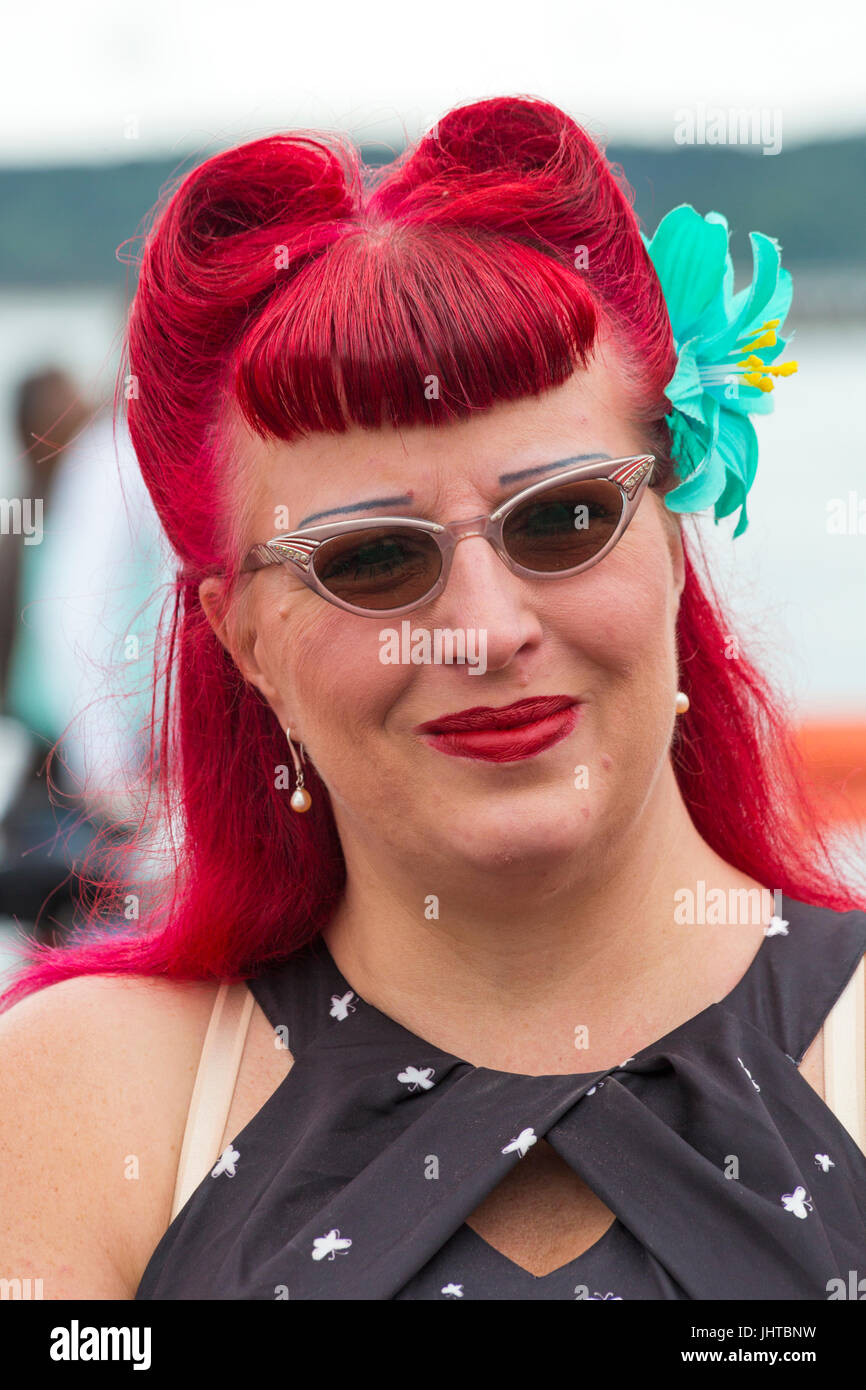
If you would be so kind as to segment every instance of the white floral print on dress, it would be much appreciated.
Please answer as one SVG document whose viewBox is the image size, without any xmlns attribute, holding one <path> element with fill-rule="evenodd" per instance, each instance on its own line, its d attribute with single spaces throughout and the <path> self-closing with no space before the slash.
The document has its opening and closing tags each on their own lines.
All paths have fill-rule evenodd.
<svg viewBox="0 0 866 1390">
<path fill-rule="evenodd" d="M 211 1172 L 211 1177 L 217 1177 L 224 1173 L 231 1177 L 235 1176 L 236 1170 L 236 1165 L 240 1156 L 239 1151 L 235 1150 L 230 1143 L 223 1151 L 216 1165 Z"/>
<path fill-rule="evenodd" d="M 764 928 L 764 935 L 767 937 L 778 935 L 788 935 L 788 925 L 790 924 L 774 914 L 769 922 Z"/>
<path fill-rule="evenodd" d="M 356 1012 L 355 1005 L 350 1002 L 355 998 L 354 992 L 350 990 L 341 997 L 336 995 L 331 996 L 331 1007 L 329 1011 L 330 1016 L 341 1021 L 345 1020 L 350 1012 Z"/>
<path fill-rule="evenodd" d="M 420 1069 L 413 1066 L 407 1066 L 404 1071 L 400 1072 L 397 1077 L 398 1081 L 408 1085 L 410 1090 L 423 1089 L 428 1091 L 434 1084 L 432 1078 L 435 1073 L 435 1069 L 431 1067 Z"/>
<path fill-rule="evenodd" d="M 797 1186 L 792 1194 L 786 1194 L 780 1197 L 785 1209 L 801 1219 L 805 1219 L 809 1211 L 814 1210 L 813 1205 L 807 1195 L 806 1189 L 802 1186 Z"/>
<path fill-rule="evenodd" d="M 314 1238 L 313 1244 L 312 1259 L 319 1261 L 325 1258 L 333 1261 L 337 1252 L 345 1253 L 352 1244 L 351 1239 L 341 1238 L 339 1229 L 334 1228 L 324 1237 Z"/>
<path fill-rule="evenodd" d="M 500 1151 L 504 1154 L 515 1151 L 519 1152 L 520 1157 L 523 1157 L 532 1145 L 534 1145 L 537 1141 L 533 1128 L 529 1127 L 522 1130 L 516 1139 L 513 1140 Z"/>
</svg>

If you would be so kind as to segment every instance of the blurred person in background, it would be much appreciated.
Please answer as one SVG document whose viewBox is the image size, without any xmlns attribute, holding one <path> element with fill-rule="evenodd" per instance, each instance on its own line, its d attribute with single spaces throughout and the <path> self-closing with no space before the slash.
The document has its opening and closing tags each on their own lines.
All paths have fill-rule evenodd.
<svg viewBox="0 0 866 1390">
<path fill-rule="evenodd" d="M 24 450 L 22 494 L 31 499 L 41 499 L 43 508 L 48 506 L 60 463 L 70 443 L 84 425 L 88 412 L 73 378 L 61 367 L 48 367 L 24 378 L 18 386 L 14 411 L 15 433 Z M 40 545 L 26 544 L 24 534 L 11 532 L 4 535 L 0 553 L 0 697 L 4 714 L 8 705 L 7 683 L 13 648 L 20 639 L 19 622 L 22 573 L 26 568 L 28 585 L 38 569 L 41 553 Z M 31 717 L 39 721 L 34 687 L 30 709 Z"/>
<path fill-rule="evenodd" d="M 18 391 L 18 431 L 25 448 L 44 438 L 46 448 L 32 448 L 26 495 L 43 498 L 43 536 L 40 544 L 17 545 L 21 575 L 8 596 L 4 616 L 4 712 L 26 731 L 33 745 L 26 787 L 10 815 L 0 890 L 0 910 L 33 920 L 46 898 L 73 872 L 99 826 L 127 827 L 134 818 L 129 791 L 146 753 L 150 700 L 148 663 L 163 571 L 156 519 L 126 431 L 120 426 L 116 440 L 111 417 L 83 400 L 70 376 L 53 370 L 23 381 Z M 54 800 L 57 793 L 74 811 L 64 817 L 59 843 L 54 843 L 60 821 Z M 44 759 L 59 739 L 59 746 L 49 765 L 50 790 L 45 776 Z M 50 445 L 51 458 L 39 461 Z"/>
<path fill-rule="evenodd" d="M 52 909 L 65 919 L 70 911 L 67 857 L 50 846 L 60 823 L 50 799 L 43 766 L 46 753 L 60 731 L 54 726 L 49 695 L 52 672 L 38 661 L 32 631 L 22 613 L 38 590 L 44 554 L 44 520 L 51 507 L 56 479 L 66 451 L 86 422 L 89 410 L 72 375 L 59 365 L 48 365 L 26 376 L 18 385 L 13 408 L 15 436 L 23 451 L 19 503 L 30 510 L 28 526 L 10 524 L 0 543 L 0 752 L 3 761 L 0 777 L 0 910 L 33 919 L 48 896 L 53 897 Z M 68 793 L 71 789 L 61 766 L 53 774 L 57 790 Z M 9 684 L 14 665 L 16 690 Z"/>
</svg>

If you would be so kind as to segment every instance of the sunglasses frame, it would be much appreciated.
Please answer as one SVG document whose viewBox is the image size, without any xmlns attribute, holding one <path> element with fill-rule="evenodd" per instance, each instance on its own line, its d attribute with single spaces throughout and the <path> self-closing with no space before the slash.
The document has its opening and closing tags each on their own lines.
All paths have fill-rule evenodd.
<svg viewBox="0 0 866 1390">
<path fill-rule="evenodd" d="M 656 458 L 650 453 L 574 466 L 517 492 L 489 515 L 443 524 L 410 517 L 378 516 L 323 524 L 274 537 L 266 543 L 254 545 L 247 553 L 239 571 L 246 574 L 276 564 L 286 564 L 313 592 L 341 609 L 362 617 L 379 619 L 405 614 L 434 600 L 446 587 L 456 544 L 472 535 L 487 540 L 507 567 L 516 574 L 529 579 L 560 579 L 570 577 L 595 565 L 618 543 L 634 516 L 649 481 Z M 313 557 L 322 543 L 335 537 L 378 528 L 386 524 L 421 531 L 433 537 L 441 553 L 441 571 L 433 586 L 421 598 L 392 609 L 363 609 L 341 599 L 326 589 L 313 568 Z M 503 526 L 511 513 L 534 496 L 564 483 L 601 478 L 617 484 L 622 496 L 622 512 L 610 538 L 597 554 L 572 569 L 540 572 L 523 567 L 508 554 L 502 539 Z"/>
</svg>

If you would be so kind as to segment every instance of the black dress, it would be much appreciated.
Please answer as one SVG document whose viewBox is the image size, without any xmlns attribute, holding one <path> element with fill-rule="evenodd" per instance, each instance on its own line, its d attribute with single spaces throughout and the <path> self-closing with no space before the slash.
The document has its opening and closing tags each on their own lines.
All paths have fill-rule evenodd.
<svg viewBox="0 0 866 1390">
<path fill-rule="evenodd" d="M 573 1300 L 830 1299 L 866 1272 L 866 1155 L 796 1069 L 866 950 L 866 912 L 841 913 L 786 899 L 748 970 L 730 994 L 615 1067 L 587 1074 L 527 1076 L 474 1066 L 424 1041 L 354 993 L 321 939 L 248 985 L 295 1060 L 289 1073 L 195 1191 L 154 1249 L 135 1299 L 388 1300 L 392 1299 Z M 490 1246 L 464 1221 L 542 1135 L 616 1215 L 613 1223 L 590 1249 L 551 1273 L 536 1277 Z"/>
</svg>

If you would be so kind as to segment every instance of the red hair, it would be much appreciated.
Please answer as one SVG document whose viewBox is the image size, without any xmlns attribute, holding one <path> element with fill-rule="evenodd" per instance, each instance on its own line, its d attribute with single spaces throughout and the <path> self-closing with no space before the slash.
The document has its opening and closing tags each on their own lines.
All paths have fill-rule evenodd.
<svg viewBox="0 0 866 1390">
<path fill-rule="evenodd" d="M 129 429 L 146 484 L 180 564 L 173 597 L 164 611 L 154 689 L 150 768 L 163 821 L 177 832 L 172 869 L 137 930 L 117 932 L 116 889 L 101 881 L 86 924 L 63 946 L 28 945 L 26 967 L 0 1002 L 4 1007 L 50 983 L 79 974 L 132 973 L 187 979 L 244 978 L 290 955 L 320 932 L 343 891 L 345 866 L 325 788 L 310 768 L 313 808 L 297 817 L 273 775 L 286 760 L 285 734 L 259 692 L 244 680 L 207 622 L 196 591 L 203 575 L 223 569 L 236 578 L 242 527 L 232 496 L 231 422 L 240 418 L 260 436 L 291 440 L 311 432 L 421 423 L 435 428 L 501 402 L 534 395 L 561 384 L 588 360 L 602 326 L 614 336 L 627 409 L 659 460 L 652 486 L 662 494 L 675 484 L 665 393 L 676 359 L 669 318 L 624 177 L 583 129 L 557 107 L 533 98 L 500 98 L 458 107 L 392 165 L 369 171 L 350 142 L 308 131 L 262 138 L 212 157 L 165 192 L 147 235 L 114 402 L 126 397 Z M 746 655 L 729 659 L 730 628 L 708 579 L 699 576 L 684 535 L 687 573 L 676 626 L 681 682 L 692 707 L 678 722 L 672 753 L 676 777 L 696 829 L 735 868 L 797 899 L 842 910 L 859 906 L 835 873 L 796 751 L 789 715 Z M 436 374 L 439 398 L 429 401 L 423 382 Z"/>
</svg>

